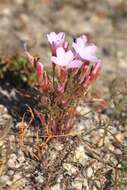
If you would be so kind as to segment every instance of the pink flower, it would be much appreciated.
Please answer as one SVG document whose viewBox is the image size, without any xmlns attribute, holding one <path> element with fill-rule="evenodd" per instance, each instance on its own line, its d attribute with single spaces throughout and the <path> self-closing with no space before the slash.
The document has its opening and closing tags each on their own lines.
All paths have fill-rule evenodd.
<svg viewBox="0 0 127 190">
<path fill-rule="evenodd" d="M 99 73 L 101 65 L 101 61 L 99 60 L 93 67 L 91 71 L 87 77 L 86 78 L 83 84 L 83 87 L 87 88 L 87 87 L 93 83 L 97 78 L 99 75 Z"/>
<path fill-rule="evenodd" d="M 92 70 L 90 74 L 91 78 L 92 81 L 97 79 L 97 77 L 98 77 L 101 66 L 101 60 L 97 60 L 99 61 L 94 65 Z"/>
<path fill-rule="evenodd" d="M 58 65 L 67 69 L 72 68 L 77 68 L 81 67 L 82 63 L 82 61 L 80 60 L 74 60 L 74 55 L 72 51 L 71 50 L 67 51 L 64 50 L 64 48 L 60 47 L 56 49 L 56 56 L 52 56 L 51 61 L 52 59 L 52 62 L 56 64 L 57 65 Z"/>
<path fill-rule="evenodd" d="M 61 32 L 57 34 L 54 32 L 50 32 L 52 33 L 47 34 L 48 41 L 50 45 L 52 52 L 53 55 L 57 54 L 56 53 L 56 49 L 59 47 L 63 47 L 66 51 L 68 47 L 68 42 L 65 42 L 65 33 Z"/>
<path fill-rule="evenodd" d="M 53 43 L 57 46 L 58 44 L 58 46 L 64 43 L 65 39 L 65 34 L 62 32 L 61 32 L 57 34 L 54 32 L 49 33 L 51 34 L 47 34 L 47 37 L 50 44 L 52 45 Z"/>
<path fill-rule="evenodd" d="M 37 62 L 36 67 L 36 71 L 39 84 L 40 83 L 42 82 L 43 76 L 43 66 L 41 62 Z"/>
<path fill-rule="evenodd" d="M 84 35 L 83 35 L 75 40 L 77 41 L 75 43 L 74 41 L 72 45 L 74 50 L 76 54 L 76 55 L 85 61 L 89 61 L 96 62 L 98 61 L 98 59 L 95 54 L 97 50 L 97 47 L 93 44 L 89 45 L 85 44 L 87 43 L 87 37 Z"/>
</svg>

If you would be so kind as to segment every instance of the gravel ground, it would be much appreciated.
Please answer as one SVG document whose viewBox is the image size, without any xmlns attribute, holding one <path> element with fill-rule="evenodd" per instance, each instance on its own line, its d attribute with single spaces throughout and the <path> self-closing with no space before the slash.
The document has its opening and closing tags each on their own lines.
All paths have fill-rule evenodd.
<svg viewBox="0 0 127 190">
<path fill-rule="evenodd" d="M 19 136 L 19 128 L 22 124 L 18 122 L 25 104 L 36 106 L 36 99 L 28 98 L 24 98 L 22 95 L 25 91 L 19 91 L 9 84 L 7 80 L 5 85 L 0 81 L 0 190 L 54 190 L 125 190 L 127 187 L 127 122 L 126 116 L 127 105 L 126 90 L 124 83 L 127 72 L 126 66 L 127 54 L 126 32 L 127 34 L 127 2 L 124 0 L 78 0 L 65 0 L 61 1 L 55 0 L 33 0 L 29 1 L 21 0 L 0 0 L 0 58 L 7 59 L 16 55 L 23 56 L 22 45 L 23 41 L 27 41 L 31 52 L 40 56 L 42 61 L 48 64 L 50 55 L 46 39 L 46 33 L 53 31 L 63 31 L 67 33 L 67 38 L 71 41 L 71 36 L 77 36 L 84 33 L 88 35 L 92 40 L 96 42 L 100 49 L 99 54 L 103 61 L 103 64 L 100 78 L 96 84 L 96 92 L 99 93 L 101 98 L 105 99 L 108 103 L 108 107 L 102 112 L 96 112 L 97 105 L 83 103 L 77 108 L 80 114 L 75 125 L 75 131 L 77 135 L 72 135 L 61 140 L 57 139 L 52 139 L 46 147 L 46 150 L 41 160 L 37 159 L 35 150 L 37 143 L 35 136 L 35 127 L 28 128 L 24 141 L 24 146 L 20 147 Z M 111 86 L 111 82 L 116 76 L 117 78 Z M 120 89 L 122 95 L 116 95 Z M 82 131 L 80 135 L 78 131 Z"/>
</svg>

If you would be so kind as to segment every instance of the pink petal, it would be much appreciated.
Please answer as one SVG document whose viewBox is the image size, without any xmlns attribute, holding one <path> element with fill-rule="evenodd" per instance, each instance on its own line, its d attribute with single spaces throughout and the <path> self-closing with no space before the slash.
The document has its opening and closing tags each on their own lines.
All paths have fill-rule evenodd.
<svg viewBox="0 0 127 190">
<path fill-rule="evenodd" d="M 74 43 L 72 43 L 72 46 L 76 52 L 78 52 L 78 48 L 79 48 L 78 44 Z"/>
<path fill-rule="evenodd" d="M 80 56 L 85 60 L 88 61 L 97 62 L 98 60 L 99 59 L 95 56 L 89 55 L 82 55 L 84 56 Z"/>
<path fill-rule="evenodd" d="M 85 51 L 86 53 L 95 54 L 98 49 L 94 44 L 92 45 L 90 45 L 85 48 Z"/>
<path fill-rule="evenodd" d="M 57 34 L 58 38 L 59 39 L 63 39 L 64 41 L 65 37 L 65 33 L 63 32 L 61 32 Z"/>
<path fill-rule="evenodd" d="M 47 34 L 47 37 L 50 44 L 51 44 L 57 40 L 57 36 L 55 32 L 50 32 L 52 33 Z"/>
<path fill-rule="evenodd" d="M 57 57 L 62 57 L 63 58 L 65 54 L 65 52 L 64 48 L 60 47 L 56 49 L 56 53 Z"/>
<path fill-rule="evenodd" d="M 64 48 L 60 47 L 59 48 L 58 47 L 56 51 L 57 59 L 57 64 L 63 66 L 65 66 L 66 62 L 65 64 L 65 52 Z"/>
<path fill-rule="evenodd" d="M 63 43 L 65 38 L 65 34 L 62 32 L 61 32 L 57 34 L 54 32 L 50 32 L 52 33 L 47 34 L 47 37 L 50 44 L 54 43 L 52 42 L 57 43 Z"/>
<path fill-rule="evenodd" d="M 81 38 L 83 39 L 84 43 L 87 43 L 87 39 L 86 35 L 82 35 Z"/>
<path fill-rule="evenodd" d="M 95 57 L 96 50 L 97 52 L 97 47 L 94 45 L 90 45 L 92 46 L 87 46 L 86 48 L 82 49 L 81 48 L 79 54 L 81 57 L 82 58 L 86 60 L 89 61 L 97 62 L 98 60 L 96 56 Z"/>
<path fill-rule="evenodd" d="M 74 56 L 71 50 L 70 50 L 66 52 L 65 55 L 64 59 L 66 63 L 67 64 L 73 60 Z"/>
<path fill-rule="evenodd" d="M 71 62 L 67 65 L 67 69 L 72 68 L 80 68 L 82 66 L 83 62 L 79 60 L 75 60 Z"/>
<path fill-rule="evenodd" d="M 43 66 L 41 62 L 37 62 L 37 68 L 36 68 L 38 80 L 41 81 L 43 77 Z"/>
<path fill-rule="evenodd" d="M 77 44 L 84 47 L 87 41 L 86 35 L 85 37 L 84 35 L 76 39 L 76 44 Z"/>
<path fill-rule="evenodd" d="M 69 44 L 66 40 L 63 45 L 63 47 L 65 50 L 66 51 L 67 51 Z"/>
<path fill-rule="evenodd" d="M 97 74 L 100 69 L 101 65 L 101 61 L 99 60 L 94 67 L 93 72 L 94 75 L 96 75 L 96 72 Z"/>
</svg>

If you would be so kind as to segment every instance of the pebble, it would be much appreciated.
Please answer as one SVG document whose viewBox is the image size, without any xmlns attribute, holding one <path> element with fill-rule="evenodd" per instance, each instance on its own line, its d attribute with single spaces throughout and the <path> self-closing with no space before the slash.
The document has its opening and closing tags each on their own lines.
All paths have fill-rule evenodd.
<svg viewBox="0 0 127 190">
<path fill-rule="evenodd" d="M 9 176 L 13 176 L 14 175 L 14 171 L 12 170 L 8 170 L 8 174 Z"/>
<path fill-rule="evenodd" d="M 60 190 L 61 188 L 60 189 L 60 184 L 59 183 L 51 187 L 51 190 Z"/>
<path fill-rule="evenodd" d="M 18 151 L 18 160 L 21 164 L 25 161 L 25 157 L 24 154 L 20 148 Z"/>
<path fill-rule="evenodd" d="M 90 114 L 89 112 L 92 110 L 86 106 L 78 106 L 77 109 L 76 108 L 77 112 L 79 112 L 81 115 L 85 115 L 86 114 L 87 117 Z M 88 113 L 89 113 L 89 114 Z"/>
<path fill-rule="evenodd" d="M 10 177 L 8 175 L 4 175 L 0 177 L 0 183 L 4 184 L 8 184 L 10 181 Z"/>
<path fill-rule="evenodd" d="M 73 166 L 73 165 L 68 163 L 64 163 L 63 165 L 64 169 L 66 169 L 67 170 L 69 175 L 72 175 L 73 173 L 73 175 L 77 173 L 77 168 Z"/>
<path fill-rule="evenodd" d="M 35 178 L 35 180 L 39 183 L 43 183 L 44 182 L 44 178 L 42 173 L 39 172 Z"/>
<path fill-rule="evenodd" d="M 10 135 L 9 138 L 10 143 L 11 142 L 15 142 L 15 136 L 14 135 Z"/>
<path fill-rule="evenodd" d="M 77 179 L 77 181 L 75 180 L 72 184 L 72 185 L 74 188 L 74 189 L 78 190 L 82 190 L 82 184 L 83 186 L 82 181 L 81 182 L 79 178 L 79 182 Z"/>
<path fill-rule="evenodd" d="M 19 173 L 16 173 L 13 177 L 13 182 L 14 182 L 20 179 L 21 177 L 22 179 L 22 175 L 20 171 Z"/>
<path fill-rule="evenodd" d="M 18 162 L 16 154 L 12 153 L 14 154 L 11 154 L 7 164 L 8 164 L 8 167 L 14 169 L 18 168 L 22 165 Z"/>
<path fill-rule="evenodd" d="M 85 151 L 83 145 L 79 145 L 76 150 L 75 152 L 74 159 L 75 162 L 78 162 L 84 165 L 87 161 L 88 159 L 88 157 L 85 153 Z"/>
<path fill-rule="evenodd" d="M 55 142 L 55 148 L 57 151 L 61 151 L 63 148 L 64 147 L 62 143 L 59 142 Z"/>
<path fill-rule="evenodd" d="M 117 142 L 122 143 L 124 139 L 124 134 L 120 133 L 119 133 L 115 135 L 115 138 L 119 141 Z"/>
<path fill-rule="evenodd" d="M 84 130 L 85 127 L 84 122 L 79 122 L 75 124 L 75 129 L 76 131 L 80 131 Z"/>
<path fill-rule="evenodd" d="M 93 169 L 90 167 L 89 167 L 86 172 L 88 177 L 90 177 L 88 178 L 92 177 L 93 173 Z"/>
</svg>

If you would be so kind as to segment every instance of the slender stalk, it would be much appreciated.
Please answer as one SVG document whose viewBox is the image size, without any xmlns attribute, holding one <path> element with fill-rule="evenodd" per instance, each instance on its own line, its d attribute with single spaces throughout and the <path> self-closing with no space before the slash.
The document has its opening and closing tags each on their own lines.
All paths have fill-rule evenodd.
<svg viewBox="0 0 127 190">
<path fill-rule="evenodd" d="M 55 65 L 56 64 L 52 63 L 53 75 L 53 87 L 55 90 Z"/>
</svg>

